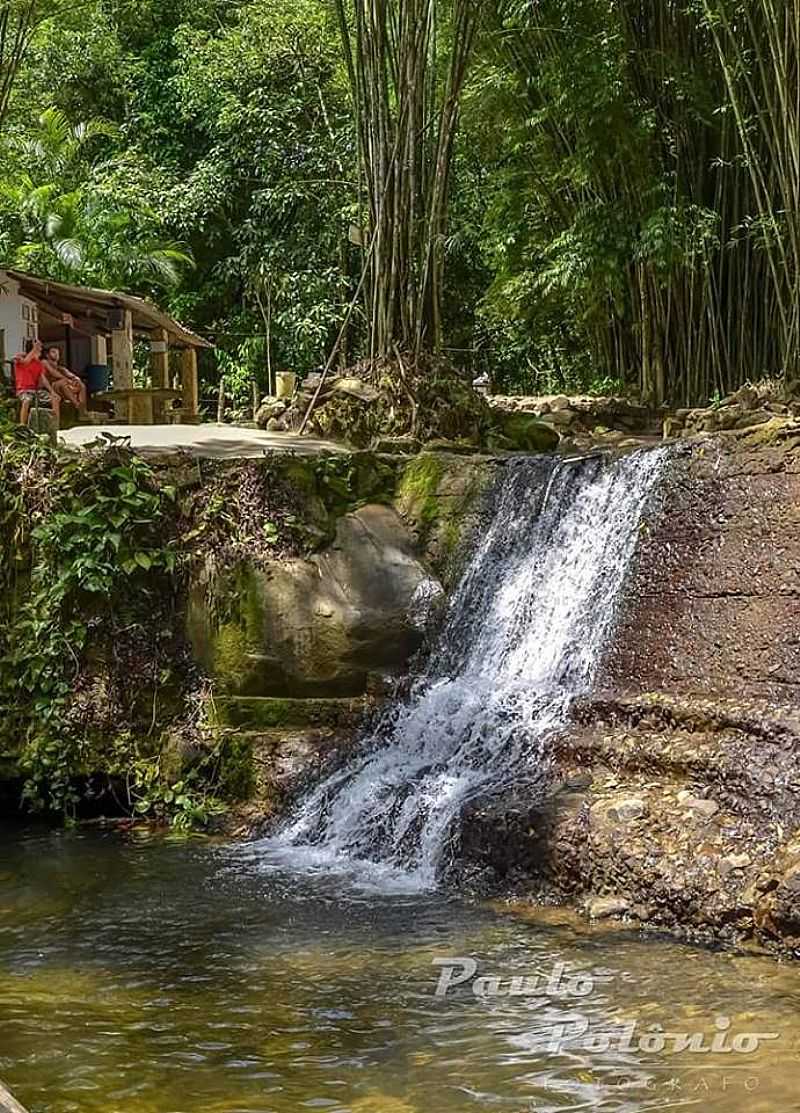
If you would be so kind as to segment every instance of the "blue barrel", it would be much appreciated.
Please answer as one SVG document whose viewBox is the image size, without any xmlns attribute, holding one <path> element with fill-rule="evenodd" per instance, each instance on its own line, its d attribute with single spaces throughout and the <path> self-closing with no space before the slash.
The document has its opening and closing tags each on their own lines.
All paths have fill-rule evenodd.
<svg viewBox="0 0 800 1113">
<path fill-rule="evenodd" d="M 109 384 L 109 373 L 107 365 L 87 365 L 85 372 L 85 380 L 88 393 L 93 394 L 108 390 Z"/>
</svg>

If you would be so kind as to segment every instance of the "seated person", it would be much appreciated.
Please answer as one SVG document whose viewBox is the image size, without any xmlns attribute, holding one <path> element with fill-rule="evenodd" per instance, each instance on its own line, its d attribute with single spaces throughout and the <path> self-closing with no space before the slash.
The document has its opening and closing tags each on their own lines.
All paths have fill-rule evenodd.
<svg viewBox="0 0 800 1113">
<path fill-rule="evenodd" d="M 59 347 L 54 345 L 48 348 L 44 360 L 45 372 L 51 386 L 61 398 L 73 404 L 79 411 L 81 415 L 85 417 L 87 406 L 87 394 L 85 385 L 79 377 L 61 364 L 61 353 Z"/>
<path fill-rule="evenodd" d="M 58 425 L 60 421 L 60 413 L 61 399 L 49 382 L 46 365 L 42 359 L 43 345 L 39 340 L 28 340 L 25 352 L 16 356 L 14 362 L 15 393 L 21 399 L 20 422 L 24 425 L 29 424 L 31 408 L 35 401 L 51 405 Z"/>
</svg>

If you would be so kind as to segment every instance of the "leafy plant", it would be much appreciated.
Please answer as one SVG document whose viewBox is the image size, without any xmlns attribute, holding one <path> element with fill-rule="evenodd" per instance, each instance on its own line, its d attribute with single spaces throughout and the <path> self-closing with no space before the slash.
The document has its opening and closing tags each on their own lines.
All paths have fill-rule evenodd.
<svg viewBox="0 0 800 1113">
<path fill-rule="evenodd" d="M 176 564 L 167 508 L 171 492 L 156 488 L 147 464 L 123 449 L 98 450 L 75 457 L 58 457 L 42 439 L 6 426 L 0 429 L 0 467 L 11 483 L 3 486 L 1 527 L 4 550 L 18 555 L 11 574 L 6 572 L 3 634 L 0 644 L 0 744 L 17 755 L 27 778 L 25 797 L 32 805 L 71 814 L 77 801 L 76 782 L 92 742 L 73 720 L 75 689 L 92 630 L 96 636 L 116 598 L 135 602 L 136 607 L 147 608 L 159 592 L 167 589 Z"/>
</svg>

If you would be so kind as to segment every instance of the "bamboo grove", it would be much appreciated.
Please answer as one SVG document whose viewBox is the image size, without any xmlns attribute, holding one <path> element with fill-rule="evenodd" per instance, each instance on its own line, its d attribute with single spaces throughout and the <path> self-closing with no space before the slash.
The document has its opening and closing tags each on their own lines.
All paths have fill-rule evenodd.
<svg viewBox="0 0 800 1113">
<path fill-rule="evenodd" d="M 800 0 L 295 0 L 83 0 L 0 0 L 0 262 L 65 280 L 116 286 L 157 298 L 214 342 L 217 351 L 204 370 L 209 397 L 220 384 L 246 402 L 254 379 L 266 389 L 270 368 L 297 369 L 400 353 L 442 352 L 474 375 L 486 372 L 500 391 L 626 390 L 657 402 L 699 403 L 764 377 L 800 381 Z M 77 134 L 87 138 L 68 158 L 30 158 Z"/>
<path fill-rule="evenodd" d="M 586 49 L 594 50 L 598 28 L 608 29 L 616 46 L 614 74 L 634 111 L 620 123 L 618 103 L 608 115 L 607 149 L 591 159 L 580 175 L 557 177 L 558 196 L 536 175 L 548 199 L 541 208 L 553 244 L 561 237 L 591 236 L 592 218 L 627 224 L 613 274 L 604 275 L 577 316 L 595 367 L 614 379 L 637 385 L 642 395 L 654 401 L 696 402 L 766 376 L 800 377 L 798 317 L 800 302 L 800 258 L 797 251 L 800 197 L 798 48 L 800 44 L 800 3 L 796 0 L 707 0 L 698 4 L 628 0 L 615 5 L 576 4 L 571 17 L 558 19 L 558 5 L 526 4 L 511 9 L 502 40 L 542 136 L 532 150 L 551 165 L 564 166 L 593 144 L 588 129 L 598 123 L 573 109 L 556 113 L 542 102 L 542 87 L 533 76 L 564 64 L 567 29 L 589 35 Z M 538 289 L 561 277 L 550 259 L 543 264 Z"/>
<path fill-rule="evenodd" d="M 390 354 L 395 346 L 419 355 L 424 349 L 442 347 L 441 297 L 448 194 L 460 96 L 476 30 L 479 4 L 476 0 L 453 0 L 446 12 L 447 26 L 443 35 L 439 25 L 444 5 L 436 0 L 353 0 L 352 9 L 345 0 L 335 0 L 355 109 L 362 180 L 366 197 L 365 222 L 367 307 L 371 356 Z"/>
</svg>

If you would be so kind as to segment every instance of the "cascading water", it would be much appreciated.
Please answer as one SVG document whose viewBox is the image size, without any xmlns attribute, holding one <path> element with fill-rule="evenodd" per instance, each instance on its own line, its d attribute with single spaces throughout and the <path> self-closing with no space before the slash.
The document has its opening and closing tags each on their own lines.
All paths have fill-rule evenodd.
<svg viewBox="0 0 800 1113">
<path fill-rule="evenodd" d="M 643 509 L 661 470 L 664 450 L 637 453 L 614 462 L 598 456 L 564 463 L 535 457 L 508 462 L 493 494 L 486 529 L 449 604 L 445 621 L 424 675 L 405 701 L 387 710 L 355 759 L 308 794 L 292 822 L 266 845 L 284 864 L 368 869 L 368 876 L 402 880 L 408 889 L 434 886 L 456 818 L 466 802 L 522 780 L 535 783 L 545 775 L 547 740 L 567 722 L 572 701 L 590 688 L 613 625 L 618 598 L 637 542 Z"/>
</svg>

